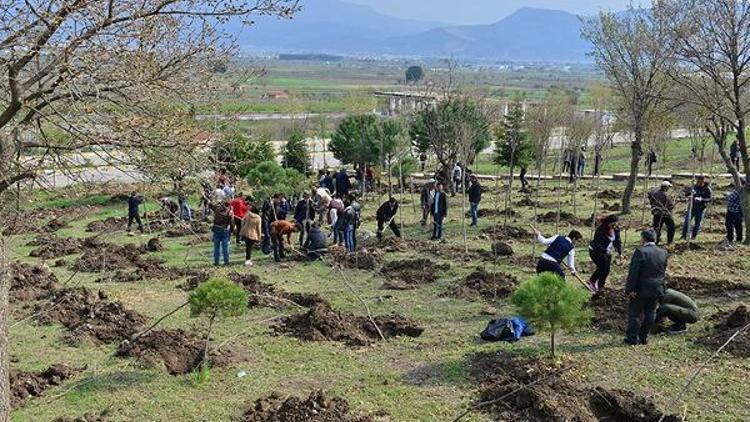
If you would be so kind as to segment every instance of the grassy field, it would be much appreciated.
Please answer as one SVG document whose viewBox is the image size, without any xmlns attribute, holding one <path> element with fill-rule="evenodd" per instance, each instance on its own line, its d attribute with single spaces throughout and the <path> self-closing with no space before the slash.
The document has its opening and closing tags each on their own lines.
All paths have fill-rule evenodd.
<svg viewBox="0 0 750 422">
<path fill-rule="evenodd" d="M 13 421 L 47 421 L 62 415 L 76 417 L 90 411 L 110 410 L 110 420 L 189 421 L 237 420 L 251 402 L 274 391 L 303 397 L 320 388 L 347 399 L 357 413 L 381 415 L 376 420 L 451 420 L 477 399 L 477 387 L 469 378 L 469 357 L 478 352 L 504 351 L 546 357 L 549 337 L 544 332 L 515 344 L 484 344 L 477 336 L 488 322 L 487 307 L 500 316 L 514 312 L 505 298 L 492 303 L 447 296 L 443 294 L 477 267 L 506 272 L 523 279 L 533 274 L 534 256 L 540 252 L 530 237 L 512 240 L 515 257 L 489 262 L 479 259 L 475 252 L 463 256 L 461 201 L 453 197 L 444 241 L 436 245 L 428 243 L 429 227 L 421 227 L 408 194 L 402 206 L 405 239 L 415 241 L 407 250 L 381 254 L 383 262 L 421 257 L 450 265 L 450 269 L 439 273 L 437 282 L 407 291 L 383 290 L 384 278 L 379 272 L 343 269 L 355 290 L 375 315 L 398 313 L 426 328 L 419 338 L 396 338 L 363 347 L 351 347 L 335 342 L 305 342 L 292 337 L 271 335 L 272 318 L 299 312 L 296 308 L 279 311 L 268 308 L 253 308 L 244 316 L 219 322 L 212 343 L 228 342 L 243 358 L 231 366 L 213 369 L 209 381 L 196 383 L 193 375 L 170 376 L 161 368 L 145 368 L 136 360 L 112 357 L 117 345 L 67 344 L 62 338 L 66 331 L 61 325 L 39 325 L 25 318 L 32 313 L 33 303 L 13 302 L 10 336 L 13 369 L 40 370 L 58 362 L 85 368 L 80 375 L 53 388 L 14 411 Z M 623 333 L 583 327 L 560 338 L 561 361 L 568 363 L 579 384 L 630 389 L 653 399 L 659 406 L 666 406 L 693 372 L 713 352 L 695 343 L 713 323 L 707 318 L 720 310 L 730 310 L 747 297 L 698 297 L 704 318 L 683 337 L 655 336 L 649 346 L 628 349 L 620 344 Z M 152 254 L 165 259 L 170 266 L 206 269 L 219 278 L 233 271 L 252 273 L 283 291 L 318 293 L 339 310 L 364 315 L 363 306 L 344 284 L 339 274 L 323 263 L 276 262 L 257 253 L 256 267 L 245 269 L 240 248 L 232 246 L 232 267 L 213 269 L 209 242 L 186 247 L 186 238 L 160 238 L 166 250 Z M 750 359 L 723 354 L 709 365 L 681 402 L 668 410 L 692 420 L 711 421 L 749 420 Z M 175 287 L 184 281 L 151 279 L 135 283 L 95 282 L 102 274 L 74 273 L 66 266 L 52 268 L 59 280 L 101 291 L 154 321 L 186 300 L 187 293 Z M 671 258 L 669 274 L 745 283 L 750 267 L 750 249 L 741 246 L 736 252 L 714 252 L 713 247 L 722 237 L 719 205 L 712 208 L 699 244 L 707 249 L 676 254 Z M 99 208 L 57 232 L 58 236 L 87 237 L 86 223 L 109 216 L 124 216 L 124 204 L 107 203 L 104 195 L 84 199 Z M 162 328 L 181 328 L 200 334 L 205 330 L 205 320 L 190 318 L 185 308 L 163 322 Z M 480 227 L 467 230 L 470 250 L 489 250 L 490 238 L 480 233 L 503 219 L 493 217 L 480 220 Z M 543 187 L 541 212 L 553 211 L 559 198 L 565 211 L 572 211 L 569 191 L 555 192 L 552 185 Z M 644 215 L 639 202 L 634 214 L 623 220 L 628 255 L 634 248 Z M 12 258 L 25 262 L 40 262 L 29 256 L 31 233 L 9 237 Z M 27 208 L 62 206 L 82 201 L 69 199 L 65 191 L 37 197 Z M 376 231 L 372 217 L 381 198 L 372 198 L 364 203 L 362 234 Z M 590 216 L 593 205 L 590 188 L 584 185 L 578 197 L 578 217 Z M 519 214 L 511 219 L 511 225 L 523 228 L 532 220 L 532 208 L 513 206 Z M 111 243 L 144 242 L 150 237 L 133 238 L 120 231 L 102 237 Z M 622 289 L 625 267 L 616 265 L 608 289 Z M 481 209 L 503 208 L 497 191 L 486 194 Z M 593 269 L 582 246 L 578 255 L 579 267 L 586 275 Z M 464 420 L 491 421 L 492 416 L 475 411 Z M 553 223 L 539 225 L 549 235 L 555 231 Z M 612 183 L 605 187 L 619 192 L 623 185 Z M 65 257 L 70 265 L 78 256 Z M 587 238 L 591 229 L 581 228 Z M 514 193 L 513 204 L 522 198 Z"/>
</svg>

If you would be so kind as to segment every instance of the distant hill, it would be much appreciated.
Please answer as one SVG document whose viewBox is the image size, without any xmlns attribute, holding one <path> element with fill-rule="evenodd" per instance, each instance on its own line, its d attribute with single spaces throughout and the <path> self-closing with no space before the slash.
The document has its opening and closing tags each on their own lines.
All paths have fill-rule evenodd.
<svg viewBox="0 0 750 422">
<path fill-rule="evenodd" d="M 291 21 L 266 18 L 259 19 L 255 27 L 238 31 L 238 40 L 243 50 L 308 53 L 352 54 L 436 57 L 512 61 L 575 62 L 587 61 L 588 43 L 580 37 L 581 22 L 578 16 L 564 11 L 530 8 L 523 8 L 495 23 L 487 25 L 447 26 L 436 23 L 398 19 L 377 13 L 368 7 L 350 4 L 340 0 L 316 0 L 310 3 Z"/>
</svg>

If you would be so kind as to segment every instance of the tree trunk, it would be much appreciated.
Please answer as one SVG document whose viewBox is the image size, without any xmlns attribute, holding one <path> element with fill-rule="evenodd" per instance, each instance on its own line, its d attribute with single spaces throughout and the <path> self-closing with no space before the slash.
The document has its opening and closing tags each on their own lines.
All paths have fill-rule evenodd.
<svg viewBox="0 0 750 422">
<path fill-rule="evenodd" d="M 210 340 L 216 315 L 212 315 L 209 320 L 209 324 L 205 340 L 202 363 L 201 362 L 201 367 L 204 368 L 208 367 L 209 363 L 209 348 Z"/>
<path fill-rule="evenodd" d="M 555 358 L 556 354 L 555 343 L 555 332 L 554 327 L 551 331 L 551 354 L 552 358 Z"/>
<path fill-rule="evenodd" d="M 10 403 L 11 395 L 9 377 L 9 358 L 10 354 L 9 349 L 8 332 L 9 298 L 10 283 L 9 262 L 6 252 L 6 245 L 4 237 L 0 233 L 0 422 L 9 422 L 11 410 Z"/>
<path fill-rule="evenodd" d="M 637 180 L 640 159 L 642 152 L 642 131 L 637 125 L 634 134 L 634 140 L 631 146 L 631 155 L 630 172 L 626 186 L 623 194 L 622 203 L 622 214 L 630 214 L 631 210 L 631 201 Z"/>
</svg>

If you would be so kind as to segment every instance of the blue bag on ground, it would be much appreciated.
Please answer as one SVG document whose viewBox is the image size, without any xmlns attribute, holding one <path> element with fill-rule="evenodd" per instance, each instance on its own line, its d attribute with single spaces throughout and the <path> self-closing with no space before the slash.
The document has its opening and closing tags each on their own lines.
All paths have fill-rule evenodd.
<svg viewBox="0 0 750 422">
<path fill-rule="evenodd" d="M 480 337 L 486 341 L 502 341 L 513 342 L 518 341 L 521 337 L 534 335 L 534 330 L 523 318 L 517 317 L 506 318 L 494 319 L 490 321 L 485 329 L 480 333 Z"/>
</svg>

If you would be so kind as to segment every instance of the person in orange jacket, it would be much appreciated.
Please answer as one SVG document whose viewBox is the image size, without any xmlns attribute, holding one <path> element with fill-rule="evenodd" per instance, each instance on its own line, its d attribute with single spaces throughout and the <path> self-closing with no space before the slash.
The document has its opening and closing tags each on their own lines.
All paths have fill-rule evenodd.
<svg viewBox="0 0 750 422">
<path fill-rule="evenodd" d="M 284 247 L 284 236 L 286 236 L 286 240 L 290 247 L 292 246 L 291 239 L 292 234 L 297 231 L 297 226 L 293 223 L 286 220 L 276 220 L 271 225 L 271 235 L 274 253 L 274 260 L 278 262 L 285 258 Z"/>
</svg>

